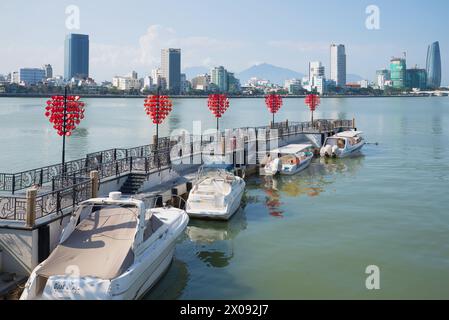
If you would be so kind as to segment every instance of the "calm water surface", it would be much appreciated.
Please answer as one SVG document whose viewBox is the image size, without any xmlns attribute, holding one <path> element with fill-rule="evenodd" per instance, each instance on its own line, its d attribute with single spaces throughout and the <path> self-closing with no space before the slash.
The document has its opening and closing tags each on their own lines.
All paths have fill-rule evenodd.
<svg viewBox="0 0 449 320">
<path fill-rule="evenodd" d="M 317 115 L 321 118 L 356 118 L 358 128 L 364 131 L 369 142 L 380 145 L 367 145 L 361 156 L 342 160 L 315 160 L 308 170 L 297 176 L 273 178 L 253 177 L 249 179 L 243 209 L 228 223 L 192 221 L 177 247 L 175 261 L 166 275 L 146 298 L 181 299 L 312 299 L 354 298 L 371 299 L 410 298 L 449 299 L 449 97 L 435 98 L 324 99 Z M 59 162 L 61 142 L 43 115 L 44 99 L 3 99 L 0 104 L 0 172 L 19 171 Z M 68 159 L 82 158 L 86 153 L 114 147 L 129 147 L 150 143 L 154 128 L 143 114 L 142 100 L 136 99 L 86 99 L 88 106 L 87 116 L 80 128 L 68 142 Z M 204 100 L 175 100 L 175 110 L 162 129 L 164 136 L 177 127 L 192 131 L 192 121 L 201 120 L 204 129 L 215 127 Z M 270 119 L 262 100 L 254 99 L 231 100 L 231 108 L 222 121 L 222 127 L 266 125 Z M 309 114 L 301 99 L 288 99 L 276 119 L 297 121 L 308 120 Z M 376 264 L 381 269 L 381 290 L 373 292 L 365 289 L 365 267 Z"/>
</svg>

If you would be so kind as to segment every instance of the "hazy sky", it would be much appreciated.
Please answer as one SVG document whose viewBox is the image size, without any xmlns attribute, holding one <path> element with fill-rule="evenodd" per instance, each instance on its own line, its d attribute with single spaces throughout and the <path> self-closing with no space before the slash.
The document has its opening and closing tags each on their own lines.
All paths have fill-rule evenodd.
<svg viewBox="0 0 449 320">
<path fill-rule="evenodd" d="M 115 75 L 127 74 L 132 70 L 138 71 L 141 76 L 149 74 L 151 69 L 159 64 L 161 47 L 180 47 L 183 51 L 183 67 L 223 65 L 232 71 L 239 72 L 254 64 L 265 62 L 306 73 L 309 60 L 321 60 L 329 73 L 329 45 L 333 42 L 346 44 L 348 73 L 355 73 L 369 79 L 374 79 L 375 70 L 388 66 L 391 56 L 399 56 L 406 50 L 408 57 L 408 65 L 425 67 L 427 45 L 439 39 L 442 53 L 443 71 L 443 85 L 449 85 L 449 1 L 445 0 L 343 0 L 317 0 L 313 1 L 291 0 L 270 1 L 266 0 L 235 0 L 217 1 L 195 0 L 185 1 L 177 0 L 117 1 L 109 0 L 81 1 L 49 0 L 31 1 L 20 0 L 10 1 L 0 0 L 0 19 L 3 27 L 0 46 L 0 73 L 7 73 L 20 67 L 38 67 L 49 62 L 53 65 L 55 74 L 63 74 L 63 50 L 65 34 L 72 32 L 89 34 L 91 42 L 90 65 L 91 74 L 97 81 L 110 80 Z M 365 12 L 368 5 L 377 5 L 380 10 L 380 30 L 368 30 L 364 24 L 368 16 Z M 70 30 L 66 28 L 66 9 L 67 5 L 77 5 L 80 10 L 80 30 Z"/>
</svg>

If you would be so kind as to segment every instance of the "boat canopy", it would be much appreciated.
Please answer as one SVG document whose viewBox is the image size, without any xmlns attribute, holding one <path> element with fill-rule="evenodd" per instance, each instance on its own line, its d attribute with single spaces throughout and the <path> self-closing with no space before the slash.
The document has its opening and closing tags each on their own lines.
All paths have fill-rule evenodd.
<svg viewBox="0 0 449 320">
<path fill-rule="evenodd" d="M 335 135 L 335 137 L 346 138 L 354 138 L 364 133 L 361 131 L 344 131 L 346 132 L 342 132 Z"/>
<path fill-rule="evenodd" d="M 285 155 L 296 154 L 305 151 L 310 148 L 312 148 L 312 145 L 308 144 L 292 144 L 273 150 L 270 151 L 270 153 L 277 154 Z"/>
<path fill-rule="evenodd" d="M 106 280 L 112 280 L 124 272 L 134 262 L 134 255 L 132 251 L 132 246 L 135 237 L 138 213 L 138 208 L 106 207 L 95 210 L 95 207 L 90 215 L 80 223 L 66 241 L 58 246 L 44 263 L 37 273 L 38 275 L 48 278 L 52 276 L 63 276 L 69 271 L 71 266 L 75 266 L 80 269 L 78 276 L 83 277 L 94 277 Z"/>
</svg>

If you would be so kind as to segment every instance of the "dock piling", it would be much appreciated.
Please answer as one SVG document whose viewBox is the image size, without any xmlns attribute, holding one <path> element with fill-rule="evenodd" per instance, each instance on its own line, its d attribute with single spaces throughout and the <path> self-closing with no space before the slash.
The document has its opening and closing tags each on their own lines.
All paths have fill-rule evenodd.
<svg viewBox="0 0 449 320">
<path fill-rule="evenodd" d="M 97 171 L 92 171 L 90 172 L 91 186 L 91 198 L 96 198 L 98 197 L 99 185 L 99 172 Z"/>
<path fill-rule="evenodd" d="M 33 188 L 28 189 L 26 192 L 26 226 L 31 228 L 34 227 L 36 218 L 36 207 L 37 189 L 33 187 Z"/>
</svg>

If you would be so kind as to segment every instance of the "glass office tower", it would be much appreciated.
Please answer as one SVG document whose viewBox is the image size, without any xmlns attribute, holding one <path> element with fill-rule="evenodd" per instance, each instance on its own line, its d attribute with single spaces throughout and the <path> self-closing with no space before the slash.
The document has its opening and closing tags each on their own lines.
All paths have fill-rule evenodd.
<svg viewBox="0 0 449 320">
<path fill-rule="evenodd" d="M 427 60 L 427 86 L 430 88 L 439 88 L 441 85 L 441 58 L 440 51 L 439 42 L 434 42 L 428 47 Z"/>
<path fill-rule="evenodd" d="M 66 35 L 65 46 L 65 79 L 70 80 L 73 78 L 81 79 L 85 79 L 89 77 L 89 35 L 73 34 Z"/>
</svg>

